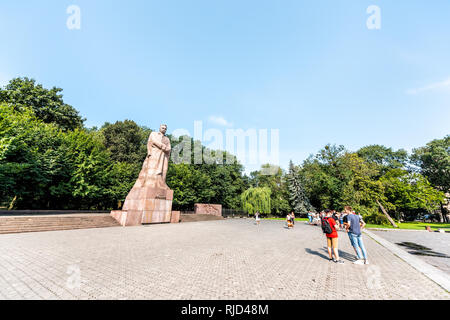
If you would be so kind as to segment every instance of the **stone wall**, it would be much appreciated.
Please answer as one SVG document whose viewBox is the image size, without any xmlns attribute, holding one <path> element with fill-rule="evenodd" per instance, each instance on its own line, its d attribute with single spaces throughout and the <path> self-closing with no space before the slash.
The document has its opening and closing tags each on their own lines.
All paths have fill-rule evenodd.
<svg viewBox="0 0 450 320">
<path fill-rule="evenodd" d="M 204 214 L 218 216 L 222 216 L 222 205 L 218 204 L 195 204 L 194 207 L 194 213 L 197 214 Z"/>
<path fill-rule="evenodd" d="M 178 223 L 180 222 L 180 218 L 181 214 L 180 211 L 172 211 L 171 216 L 171 221 L 169 222 L 174 223 Z"/>
</svg>

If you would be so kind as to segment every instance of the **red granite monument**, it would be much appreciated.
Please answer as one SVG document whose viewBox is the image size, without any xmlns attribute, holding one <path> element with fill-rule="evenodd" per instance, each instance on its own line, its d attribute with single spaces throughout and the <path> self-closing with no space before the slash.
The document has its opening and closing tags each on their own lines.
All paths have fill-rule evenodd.
<svg viewBox="0 0 450 320">
<path fill-rule="evenodd" d="M 148 152 L 138 179 L 126 198 L 122 210 L 118 211 L 112 211 L 111 214 L 122 226 L 135 226 L 143 224 L 160 223 L 171 223 L 173 192 L 165 183 L 171 149 L 170 140 L 165 135 L 167 129 L 167 125 L 161 125 L 159 132 L 151 132 L 147 146 Z"/>
<path fill-rule="evenodd" d="M 198 204 L 198 203 L 194 205 L 194 210 L 195 214 L 213 215 L 216 216 L 222 217 L 222 205 L 218 204 Z"/>
</svg>

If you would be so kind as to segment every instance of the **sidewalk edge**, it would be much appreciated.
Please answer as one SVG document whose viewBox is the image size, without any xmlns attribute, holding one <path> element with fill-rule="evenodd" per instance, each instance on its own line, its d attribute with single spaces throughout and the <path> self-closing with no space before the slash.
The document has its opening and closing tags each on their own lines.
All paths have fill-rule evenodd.
<svg viewBox="0 0 450 320">
<path fill-rule="evenodd" d="M 450 291 L 450 276 L 444 272 L 412 255 L 388 241 L 378 236 L 367 230 L 363 230 L 367 235 L 397 256 L 401 259 L 420 272 L 436 283 L 449 293 Z"/>
</svg>

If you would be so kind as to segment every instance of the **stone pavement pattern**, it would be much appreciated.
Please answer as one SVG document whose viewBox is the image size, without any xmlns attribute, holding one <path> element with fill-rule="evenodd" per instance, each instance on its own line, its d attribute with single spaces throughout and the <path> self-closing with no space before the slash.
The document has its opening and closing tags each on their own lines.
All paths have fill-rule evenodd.
<svg viewBox="0 0 450 320">
<path fill-rule="evenodd" d="M 395 244 L 406 242 L 411 242 L 432 249 L 433 252 L 437 252 L 450 257 L 450 233 L 444 233 L 420 231 L 371 231 L 375 234 Z M 450 274 L 450 258 L 432 256 L 416 255 L 415 256 L 443 271 Z M 401 248 L 409 252 L 413 252 L 416 250 L 411 250 L 403 246 L 398 246 Z"/>
<path fill-rule="evenodd" d="M 240 219 L 120 228 L 111 228 L 0 235 L 0 299 L 343 299 L 450 299 L 449 293 L 369 238 L 364 238 L 372 264 L 367 266 L 353 265 L 354 253 L 345 234 L 340 233 L 340 248 L 346 264 L 340 265 L 328 261 L 324 247 L 325 241 L 320 228 L 297 222 L 294 230 L 286 230 L 282 221 L 262 221 L 258 228 L 252 220 Z"/>
</svg>

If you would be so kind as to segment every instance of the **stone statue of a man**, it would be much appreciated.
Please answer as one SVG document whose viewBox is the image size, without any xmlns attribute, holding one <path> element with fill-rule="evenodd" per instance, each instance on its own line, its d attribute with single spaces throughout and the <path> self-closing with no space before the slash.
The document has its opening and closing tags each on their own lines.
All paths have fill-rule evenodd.
<svg viewBox="0 0 450 320">
<path fill-rule="evenodd" d="M 122 210 L 115 210 L 110 213 L 121 225 L 126 226 L 138 225 L 152 223 L 167 223 L 171 221 L 173 194 L 173 190 L 170 190 L 165 181 L 167 173 L 171 146 L 169 138 L 165 136 L 167 129 L 167 125 L 161 125 L 158 132 L 151 132 L 147 145 L 148 152 L 141 171 L 135 184 L 126 197 Z"/>
<path fill-rule="evenodd" d="M 168 188 L 165 182 L 167 173 L 170 154 L 171 150 L 171 146 L 169 138 L 165 134 L 167 130 L 167 125 L 163 124 L 160 127 L 159 132 L 152 132 L 148 140 L 147 147 L 148 152 L 138 179 L 137 183 L 139 183 L 141 187 L 148 186 L 167 189 Z"/>
</svg>

